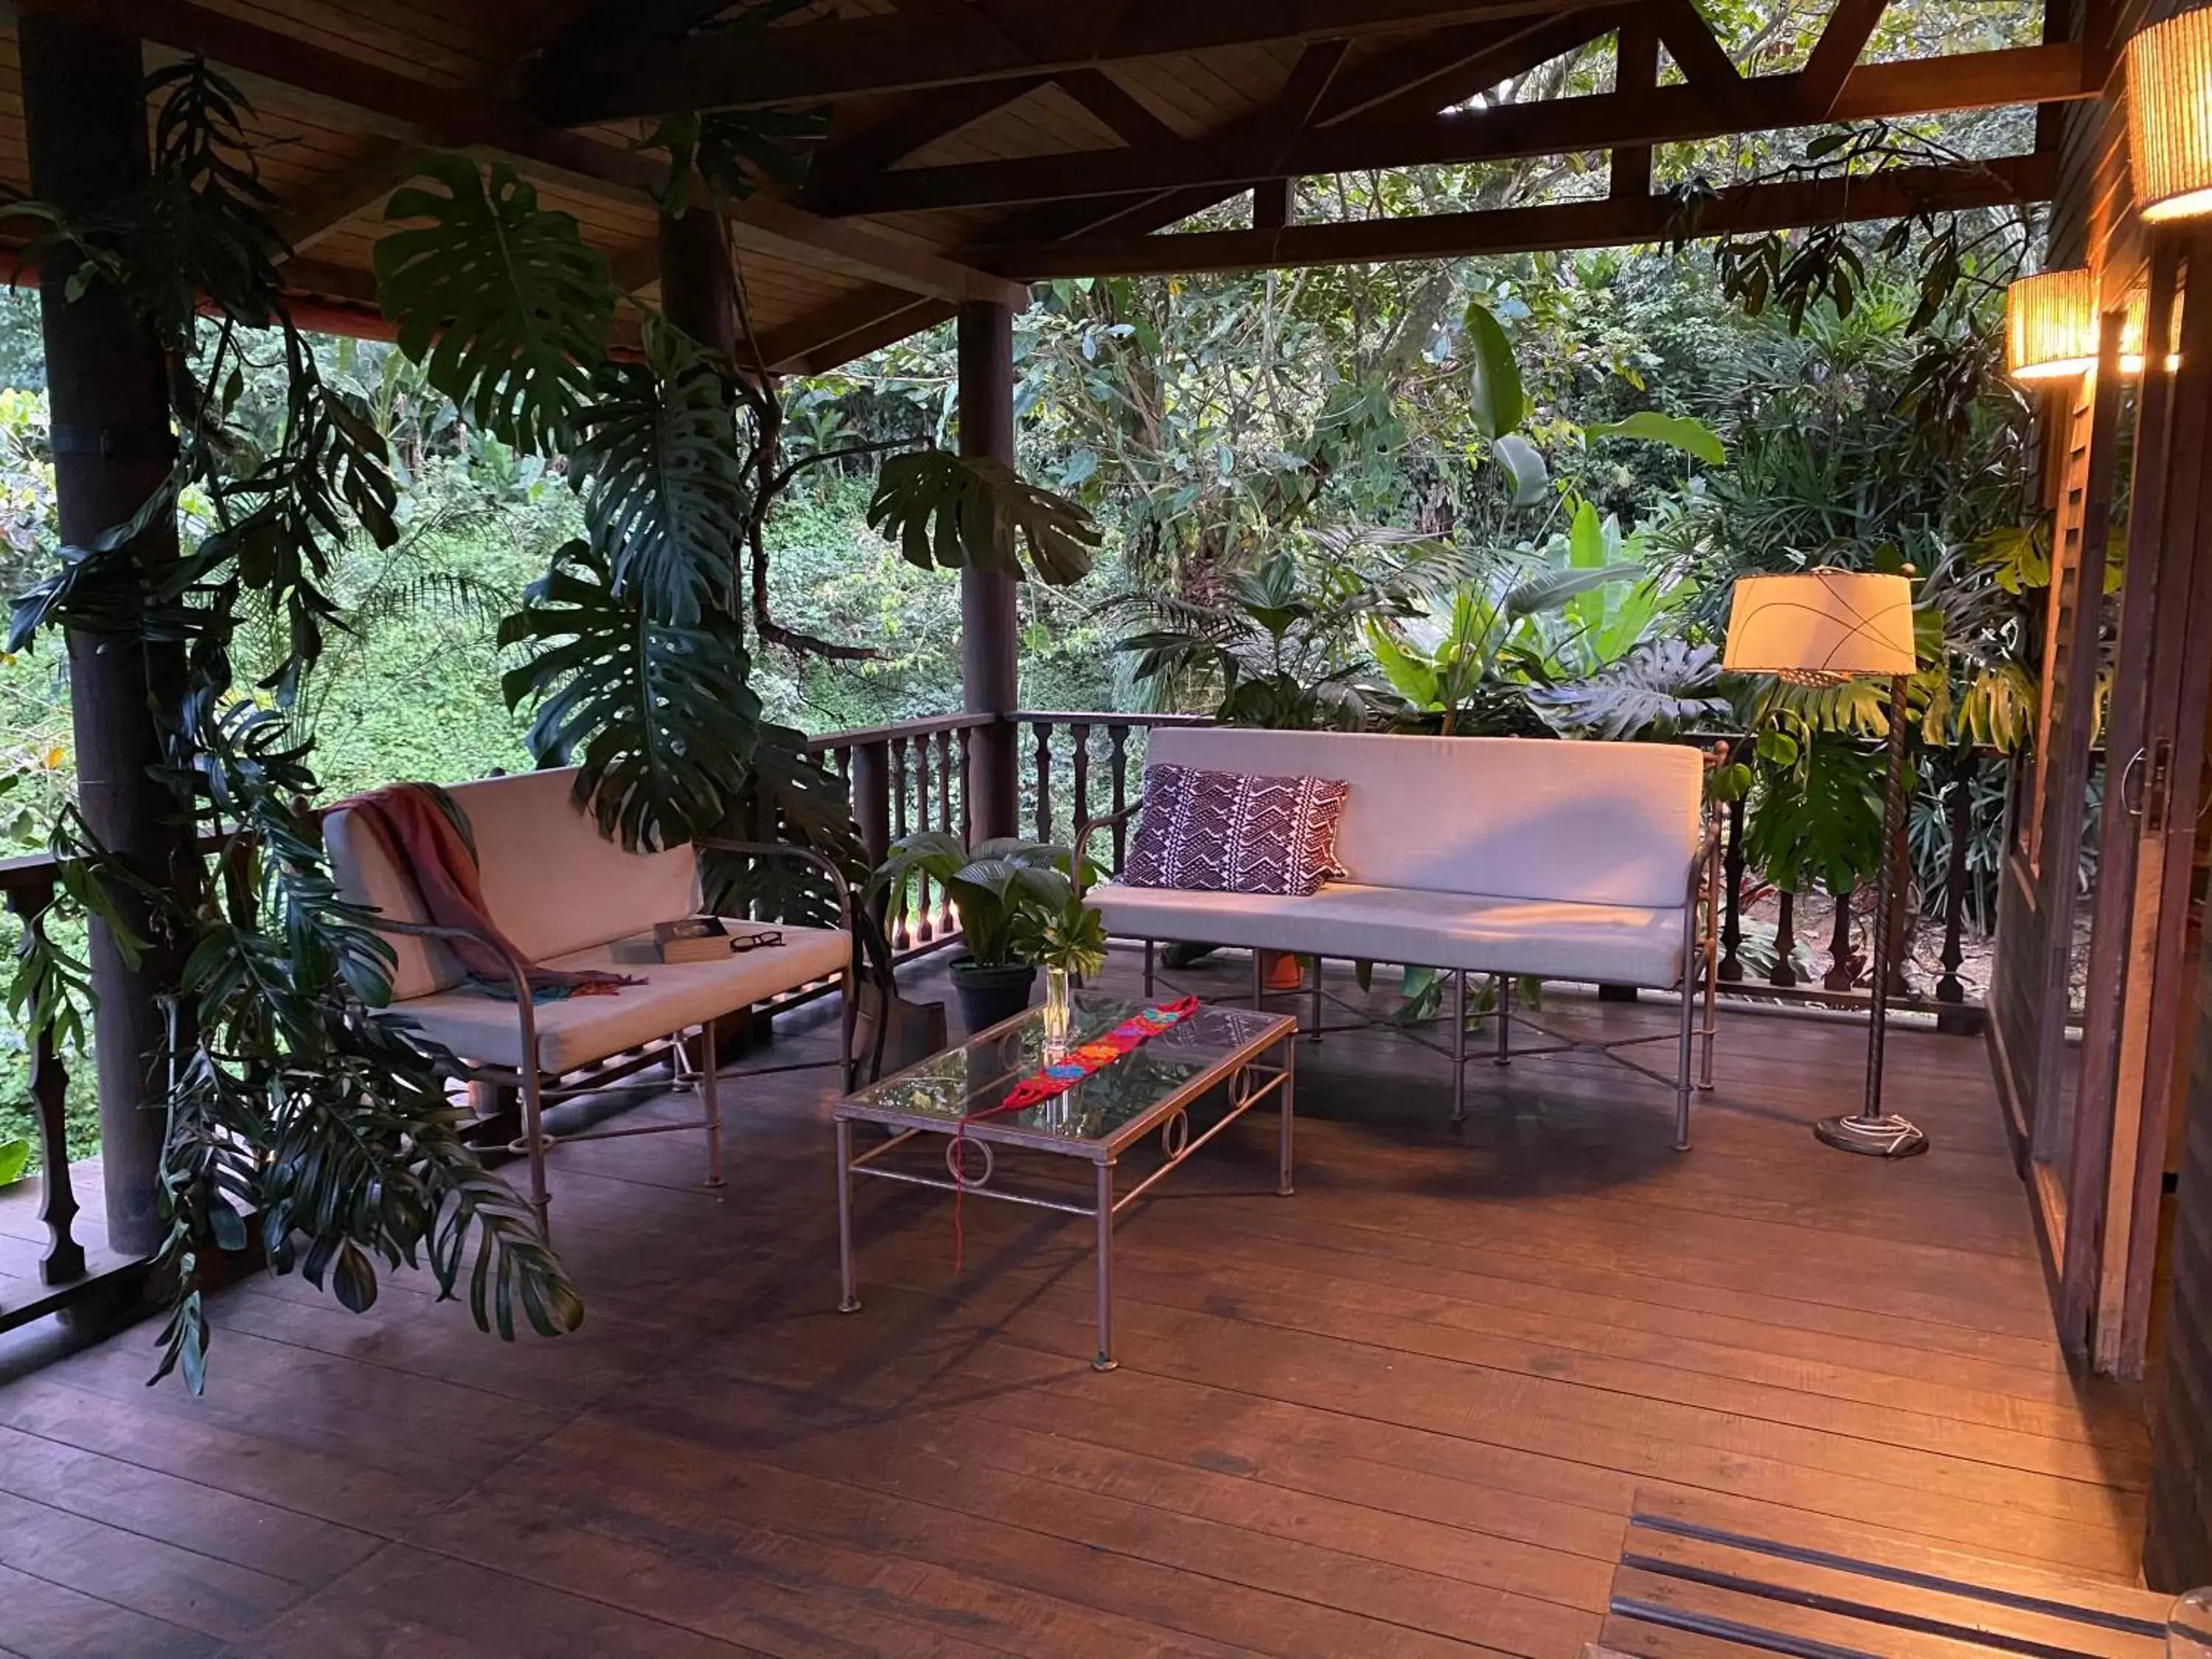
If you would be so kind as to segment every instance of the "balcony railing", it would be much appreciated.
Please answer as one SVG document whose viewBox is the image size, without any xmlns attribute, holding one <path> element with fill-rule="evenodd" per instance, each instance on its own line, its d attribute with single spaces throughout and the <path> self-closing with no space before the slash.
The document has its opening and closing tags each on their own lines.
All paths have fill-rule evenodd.
<svg viewBox="0 0 2212 1659">
<path fill-rule="evenodd" d="M 1023 710 L 1007 715 L 953 714 L 821 735 L 809 744 L 850 784 L 855 821 L 866 854 L 876 860 L 898 836 L 931 828 L 969 834 L 970 783 L 979 731 L 1003 720 L 1015 726 L 1022 828 L 1040 841 L 1067 836 L 1086 817 L 1121 809 L 1139 795 L 1150 732 L 1164 726 L 1205 723 L 1203 717 L 1110 712 Z M 1798 965 L 1797 896 L 1777 894 L 1771 942 L 1765 953 L 1750 948 L 1756 929 L 1747 925 L 1743 807 L 1727 809 L 1720 973 L 1730 995 L 1759 1000 L 1863 1007 L 1867 994 L 1853 988 L 1863 973 L 1844 909 L 1823 945 L 1828 964 L 1808 971 Z M 29 1080 L 44 1182 L 39 1213 L 46 1232 L 36 1294 L 0 1303 L 0 1331 L 53 1310 L 96 1284 L 118 1264 L 89 1261 L 74 1231 L 79 1207 L 72 1187 L 65 1138 L 66 1063 L 48 1037 L 29 1045 Z M 1970 863 L 1975 780 L 2004 762 L 1991 755 L 1954 757 L 1946 797 L 1950 856 L 1939 891 L 1925 896 L 1922 926 L 1942 926 L 1941 974 L 1928 991 L 1906 993 L 1892 1005 L 1935 1012 L 1945 1030 L 1978 1030 L 1983 1010 L 1961 972 L 1972 906 Z M 883 916 L 896 951 L 907 957 L 941 949 L 958 940 L 957 921 L 941 890 L 925 882 L 888 897 Z M 0 897 L 20 919 L 36 915 L 52 896 L 57 877 L 52 860 L 36 855 L 0 862 Z M 1090 849 L 1099 861 L 1118 871 L 1127 853 L 1126 829 L 1118 826 Z"/>
</svg>

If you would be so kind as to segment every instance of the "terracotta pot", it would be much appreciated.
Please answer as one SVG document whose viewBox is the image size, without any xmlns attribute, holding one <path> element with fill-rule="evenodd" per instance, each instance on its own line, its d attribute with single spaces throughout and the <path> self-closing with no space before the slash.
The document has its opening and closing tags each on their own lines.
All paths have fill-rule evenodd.
<svg viewBox="0 0 2212 1659">
<path fill-rule="evenodd" d="M 1295 991 L 1302 988 L 1304 981 L 1304 958 L 1294 953 L 1263 951 L 1261 953 L 1262 981 L 1267 989 L 1273 991 Z"/>
</svg>

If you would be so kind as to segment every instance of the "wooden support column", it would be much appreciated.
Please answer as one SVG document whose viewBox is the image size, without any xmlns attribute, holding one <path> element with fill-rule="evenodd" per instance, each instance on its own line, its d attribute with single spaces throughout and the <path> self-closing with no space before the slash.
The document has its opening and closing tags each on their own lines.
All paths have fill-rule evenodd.
<svg viewBox="0 0 2212 1659">
<path fill-rule="evenodd" d="M 728 244 L 715 213 L 696 206 L 680 216 L 663 213 L 659 220 L 658 245 L 662 311 L 671 323 L 731 362 L 747 362 L 749 354 L 738 350 L 736 287 Z"/>
<path fill-rule="evenodd" d="M 996 303 L 970 301 L 959 309 L 957 341 L 961 453 L 968 457 L 996 459 L 1011 468 L 1014 460 L 1012 310 Z M 1018 708 L 1018 637 L 1015 583 L 1009 575 L 970 568 L 962 571 L 964 709 L 969 713 L 1007 714 Z M 1002 721 L 976 730 L 969 785 L 975 804 L 974 832 L 979 838 L 1017 834 L 1018 791 L 1013 726 Z"/>
<path fill-rule="evenodd" d="M 59 528 L 64 544 L 81 545 L 131 517 L 165 480 L 175 453 L 161 349 L 108 285 L 95 280 L 73 301 L 65 289 L 81 258 L 57 240 L 41 267 L 41 296 Z M 180 703 L 185 672 L 180 647 L 71 632 L 67 639 L 79 805 L 94 835 L 150 884 L 189 895 L 198 885 L 194 837 L 184 802 L 153 775 L 162 758 L 161 731 Z M 17 20 L 32 194 L 76 218 L 94 216 L 143 182 L 149 168 L 140 42 L 51 10 L 26 9 Z M 108 1237 L 119 1254 L 149 1255 L 161 1242 L 157 1180 L 166 1125 L 165 997 L 180 981 L 177 941 L 155 937 L 135 969 L 126 965 L 106 927 L 95 922 L 90 930 L 90 973 L 98 1005 L 94 1036 Z M 173 517 L 161 513 L 131 546 L 141 568 L 174 562 L 179 551 Z M 143 935 L 153 932 L 143 907 L 125 899 L 124 916 Z"/>
</svg>

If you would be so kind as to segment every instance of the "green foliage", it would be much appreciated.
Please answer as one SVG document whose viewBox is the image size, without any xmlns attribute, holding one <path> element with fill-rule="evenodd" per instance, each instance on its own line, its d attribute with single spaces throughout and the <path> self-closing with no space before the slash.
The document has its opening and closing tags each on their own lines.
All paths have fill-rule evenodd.
<svg viewBox="0 0 2212 1659">
<path fill-rule="evenodd" d="M 1012 950 L 1017 958 L 1086 978 L 1102 973 L 1107 960 L 1108 933 L 1103 914 L 1073 893 L 1057 911 L 1022 907 L 1011 918 Z"/>
<path fill-rule="evenodd" d="M 729 393 L 721 376 L 698 348 L 665 325 L 649 329 L 645 362 L 602 364 L 594 380 L 594 400 L 581 417 L 585 440 L 570 459 L 572 475 L 580 483 L 591 543 L 612 556 L 611 586 L 618 592 L 672 625 L 692 626 L 710 612 L 730 613 L 736 606 L 736 550 L 744 543 L 751 501 L 747 459 L 738 446 Z"/>
<path fill-rule="evenodd" d="M 603 833 L 632 848 L 662 848 L 716 832 L 746 781 L 758 714 L 741 627 L 725 611 L 707 611 L 688 624 L 654 616 L 635 594 L 621 591 L 605 551 L 582 539 L 560 549 L 547 574 L 531 587 L 521 610 L 500 626 L 500 645 L 526 647 L 526 659 L 502 678 L 508 706 L 537 705 L 528 741 L 540 765 L 577 765 L 576 804 L 595 814 Z"/>
<path fill-rule="evenodd" d="M 410 185 L 394 192 L 386 208 L 387 222 L 415 227 L 387 234 L 374 245 L 379 304 L 396 325 L 401 351 L 425 366 L 429 383 L 504 441 L 521 449 L 558 447 L 575 434 L 594 371 L 605 357 L 617 295 L 606 257 L 586 245 L 573 217 L 540 206 L 534 188 L 505 162 L 494 162 L 487 173 L 471 157 L 441 154 L 425 158 L 420 169 L 434 188 Z"/>
<path fill-rule="evenodd" d="M 1595 423 L 1585 428 L 1588 437 L 1617 437 L 1656 442 L 1679 450 L 1716 467 L 1726 464 L 1726 449 L 1718 436 L 1705 423 L 1686 416 L 1672 416 L 1651 410 L 1639 410 L 1620 421 Z"/>
<path fill-rule="evenodd" d="M 1759 769 L 1759 788 L 1746 824 L 1745 843 L 1747 860 L 1778 887 L 1789 891 L 1809 890 L 1816 882 L 1832 892 L 1844 892 L 1876 878 L 1881 863 L 1883 757 L 1862 751 L 1836 737 L 1808 736 L 1801 742 L 1772 750 Z"/>
<path fill-rule="evenodd" d="M 957 834 L 933 830 L 900 837 L 871 880 L 867 891 L 872 898 L 926 877 L 946 892 L 957 909 L 965 947 L 979 965 L 994 966 L 1036 958 L 1024 954 L 1026 946 L 1043 942 L 1047 928 L 1076 903 L 1072 849 L 1064 845 L 1003 837 L 988 840 L 970 848 Z M 1096 875 L 1086 868 L 1085 882 Z"/>
<path fill-rule="evenodd" d="M 1019 578 L 1024 574 L 1016 544 L 1026 548 L 1030 565 L 1046 583 L 1067 586 L 1088 574 L 1101 535 L 1081 507 L 1024 483 L 1001 462 L 927 450 L 885 458 L 868 512 L 869 525 L 898 544 L 905 558 L 920 569 L 974 568 Z"/>
</svg>

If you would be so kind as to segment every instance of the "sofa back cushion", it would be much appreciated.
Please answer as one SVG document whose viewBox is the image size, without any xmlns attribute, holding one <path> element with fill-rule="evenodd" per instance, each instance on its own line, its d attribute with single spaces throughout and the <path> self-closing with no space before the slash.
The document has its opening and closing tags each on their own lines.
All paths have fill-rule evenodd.
<svg viewBox="0 0 2212 1659">
<path fill-rule="evenodd" d="M 1150 737 L 1147 763 L 1237 772 L 1315 775 L 1346 781 L 1350 787 L 1337 842 L 1337 860 L 1352 883 L 1523 898 L 1660 907 L 1680 906 L 1699 838 L 1704 759 L 1697 750 L 1677 744 L 1285 732 L 1214 726 L 1158 728 Z"/>
<path fill-rule="evenodd" d="M 600 836 L 595 820 L 572 805 L 573 768 L 483 780 L 453 787 L 449 793 L 468 818 L 478 855 L 485 905 L 495 923 L 526 957 L 538 962 L 635 934 L 690 913 L 696 903 L 696 856 L 689 846 L 651 855 L 630 854 Z M 404 921 L 427 921 L 410 875 L 396 867 L 379 841 L 343 811 L 325 819 L 325 836 L 342 894 Z M 396 1000 L 456 986 L 464 976 L 451 951 L 434 941 L 394 938 L 399 960 L 392 985 Z"/>
<path fill-rule="evenodd" d="M 1121 878 L 1129 885 L 1309 896 L 1326 880 L 1341 873 L 1334 854 L 1347 788 L 1343 782 L 1310 776 L 1264 776 L 1196 769 L 1156 763 L 1146 768 L 1142 815 Z"/>
</svg>

